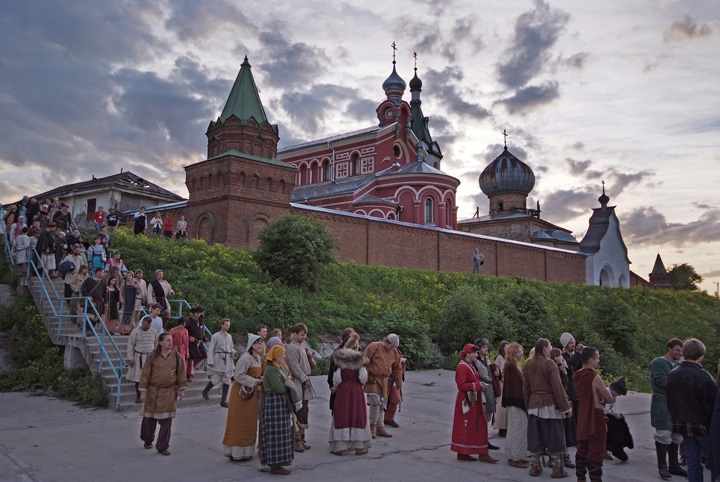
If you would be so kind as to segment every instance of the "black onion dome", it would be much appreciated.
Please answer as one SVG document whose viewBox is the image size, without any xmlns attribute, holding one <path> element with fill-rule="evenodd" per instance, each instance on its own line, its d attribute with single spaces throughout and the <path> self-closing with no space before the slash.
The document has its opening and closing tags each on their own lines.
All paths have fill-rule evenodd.
<svg viewBox="0 0 720 482">
<path fill-rule="evenodd" d="M 411 91 L 421 91 L 422 87 L 422 83 L 421 79 L 417 76 L 417 71 L 415 71 L 415 73 L 414 77 L 410 80 L 409 85 Z"/>
<path fill-rule="evenodd" d="M 526 195 L 530 193 L 534 187 L 535 179 L 534 173 L 530 167 L 510 153 L 505 146 L 505 150 L 491 163 L 483 170 L 479 177 L 479 184 L 482 192 L 488 196 L 500 193 L 522 193 Z"/>
</svg>

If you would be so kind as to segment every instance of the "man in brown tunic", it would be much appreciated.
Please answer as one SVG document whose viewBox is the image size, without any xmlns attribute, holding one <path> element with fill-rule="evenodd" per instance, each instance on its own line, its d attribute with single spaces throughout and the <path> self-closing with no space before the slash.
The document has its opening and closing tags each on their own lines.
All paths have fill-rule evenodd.
<svg viewBox="0 0 720 482">
<path fill-rule="evenodd" d="M 598 350 L 592 347 L 584 347 L 581 355 L 582 369 L 574 374 L 573 380 L 578 397 L 576 473 L 577 481 L 584 481 L 588 471 L 591 482 L 600 482 L 602 478 L 602 466 L 606 451 L 606 440 L 607 432 L 606 417 L 604 411 L 604 403 L 613 403 L 613 399 L 595 369 L 599 365 L 600 358 Z"/>
<path fill-rule="evenodd" d="M 140 398 L 143 403 L 141 431 L 141 438 L 144 442 L 144 449 L 152 449 L 156 427 L 159 420 L 160 426 L 156 448 L 161 455 L 170 455 L 169 446 L 172 420 L 175 416 L 177 401 L 183 398 L 187 384 L 184 362 L 179 352 L 171 350 L 173 346 L 172 337 L 168 333 L 164 333 L 159 336 L 159 344 L 144 364 L 139 384 Z"/>
<path fill-rule="evenodd" d="M 366 348 L 364 354 L 369 360 L 368 373 L 368 379 L 364 389 L 367 395 L 371 432 L 373 439 L 377 436 L 392 437 L 384 428 L 384 413 L 388 403 L 389 379 L 392 374 L 398 389 L 402 389 L 402 367 L 400 354 L 393 348 L 399 347 L 399 336 L 391 333 L 386 339 L 370 343 Z"/>
</svg>

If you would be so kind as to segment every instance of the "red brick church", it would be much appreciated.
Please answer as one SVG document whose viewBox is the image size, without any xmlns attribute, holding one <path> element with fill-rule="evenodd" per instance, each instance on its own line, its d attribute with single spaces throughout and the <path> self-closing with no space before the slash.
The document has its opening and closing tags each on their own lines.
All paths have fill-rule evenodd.
<svg viewBox="0 0 720 482">
<path fill-rule="evenodd" d="M 186 215 L 189 235 L 240 249 L 256 249 L 258 231 L 273 219 L 285 214 L 312 215 L 325 221 L 328 228 L 339 237 L 338 260 L 364 264 L 465 272 L 472 270 L 472 255 L 477 247 L 485 256 L 483 274 L 532 278 L 547 281 L 596 284 L 590 262 L 607 259 L 601 268 L 617 273 L 626 272 L 629 263 L 619 229 L 604 229 L 597 236 L 597 252 L 585 253 L 567 230 L 539 219 L 539 211 L 526 210 L 524 200 L 532 186 L 528 179 L 521 190 L 501 185 L 488 195 L 495 199 L 517 197 L 514 205 L 507 200 L 491 203 L 491 217 L 504 225 L 510 220 L 500 219 L 512 207 L 512 217 L 522 217 L 522 239 L 502 239 L 496 235 L 458 231 L 456 196 L 459 180 L 443 172 L 441 147 L 433 140 L 421 106 L 422 83 L 416 72 L 410 83 L 410 103 L 403 100 L 407 85 L 394 68 L 382 86 L 385 96 L 376 109 L 377 123 L 366 128 L 277 150 L 279 129 L 268 121 L 246 56 L 220 116 L 207 126 L 208 160 L 186 166 L 186 184 L 190 195 L 186 206 L 174 206 L 175 214 Z M 558 232 L 552 243 L 529 238 Z M 503 153 L 514 169 L 525 169 L 517 159 Z M 607 282 L 609 286 L 628 286 L 627 277 Z M 631 287 L 640 278 L 630 277 Z M 613 270 L 608 264 L 621 263 Z"/>
</svg>

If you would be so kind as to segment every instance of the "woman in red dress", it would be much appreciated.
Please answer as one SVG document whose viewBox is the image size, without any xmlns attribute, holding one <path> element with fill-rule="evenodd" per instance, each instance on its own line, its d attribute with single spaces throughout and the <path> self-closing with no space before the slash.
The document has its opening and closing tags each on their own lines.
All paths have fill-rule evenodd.
<svg viewBox="0 0 720 482">
<path fill-rule="evenodd" d="M 456 399 L 453 425 L 451 450 L 457 453 L 457 459 L 467 461 L 480 461 L 490 463 L 495 463 L 499 460 L 488 455 L 488 431 L 486 418 L 480 393 L 485 390 L 487 385 L 480 381 L 475 365 L 479 348 L 472 344 L 466 344 L 461 353 L 461 361 L 456 370 L 456 383 L 459 390 Z M 470 454 L 479 454 L 477 459 Z"/>
<path fill-rule="evenodd" d="M 177 325 L 170 330 L 170 334 L 173 340 L 173 349 L 180 353 L 184 362 L 186 371 L 186 377 L 190 378 L 192 370 L 192 366 L 189 362 L 189 333 L 186 328 L 187 320 L 185 317 L 180 317 L 177 322 Z"/>
</svg>

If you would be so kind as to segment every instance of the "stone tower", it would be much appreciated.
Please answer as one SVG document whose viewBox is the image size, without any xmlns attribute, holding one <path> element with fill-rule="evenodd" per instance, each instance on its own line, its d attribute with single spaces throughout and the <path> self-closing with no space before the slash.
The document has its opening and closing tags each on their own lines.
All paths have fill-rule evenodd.
<svg viewBox="0 0 720 482">
<path fill-rule="evenodd" d="M 206 135 L 208 139 L 208 153 L 207 160 L 186 166 L 186 183 L 189 193 L 187 213 L 189 235 L 205 239 L 209 243 L 222 243 L 230 247 L 254 250 L 257 246 L 257 232 L 272 219 L 289 212 L 290 195 L 295 183 L 295 168 L 277 159 L 278 127 L 268 121 L 246 56 L 219 119 L 210 122 Z"/>
</svg>

